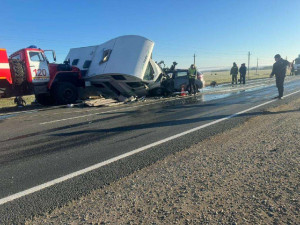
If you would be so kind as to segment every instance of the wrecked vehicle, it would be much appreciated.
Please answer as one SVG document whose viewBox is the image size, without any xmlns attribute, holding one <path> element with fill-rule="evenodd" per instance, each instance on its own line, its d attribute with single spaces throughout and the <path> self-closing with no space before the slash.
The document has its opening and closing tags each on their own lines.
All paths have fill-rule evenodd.
<svg viewBox="0 0 300 225">
<path fill-rule="evenodd" d="M 115 38 L 102 44 L 93 46 L 76 48 L 71 48 L 65 60 L 70 62 L 71 66 L 75 66 L 80 69 L 86 87 L 94 87 L 98 88 L 102 95 L 114 98 L 135 96 L 144 96 L 156 90 L 159 90 L 164 74 L 162 70 L 152 59 L 152 53 L 154 45 L 154 42 L 141 36 L 133 35 L 128 35 Z"/>
<path fill-rule="evenodd" d="M 171 71 L 166 71 L 167 76 L 171 79 L 169 79 L 166 81 L 167 85 L 165 86 L 172 86 L 173 92 L 179 92 L 182 90 L 182 86 L 184 86 L 184 90 L 189 91 L 189 84 L 188 69 L 175 69 Z M 205 83 L 203 74 L 199 71 L 197 71 L 197 75 L 195 81 L 196 88 L 198 91 L 205 86 Z"/>
</svg>

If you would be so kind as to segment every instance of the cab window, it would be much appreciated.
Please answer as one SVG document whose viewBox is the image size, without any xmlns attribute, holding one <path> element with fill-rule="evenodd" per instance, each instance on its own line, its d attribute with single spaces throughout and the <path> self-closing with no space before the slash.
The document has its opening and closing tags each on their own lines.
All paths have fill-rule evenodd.
<svg viewBox="0 0 300 225">
<path fill-rule="evenodd" d="M 29 52 L 29 56 L 31 61 L 44 61 L 45 59 L 41 52 Z"/>
<path fill-rule="evenodd" d="M 143 78 L 143 80 L 153 80 L 154 76 L 154 71 L 152 66 L 150 62 L 149 62 Z"/>
<path fill-rule="evenodd" d="M 102 58 L 100 62 L 100 64 L 108 61 L 112 51 L 111 49 L 108 49 L 104 51 L 103 54 Z"/>
<path fill-rule="evenodd" d="M 18 54 L 16 55 L 10 58 L 15 59 L 21 59 L 20 54 Z"/>
<path fill-rule="evenodd" d="M 187 76 L 187 71 L 179 71 L 176 73 L 176 77 L 183 77 Z"/>
</svg>

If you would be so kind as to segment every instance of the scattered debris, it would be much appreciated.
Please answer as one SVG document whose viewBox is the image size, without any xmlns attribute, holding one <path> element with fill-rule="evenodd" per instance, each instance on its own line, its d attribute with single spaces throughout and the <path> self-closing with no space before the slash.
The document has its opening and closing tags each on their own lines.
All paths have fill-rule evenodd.
<svg viewBox="0 0 300 225">
<path fill-rule="evenodd" d="M 138 101 L 144 102 L 145 100 L 146 102 L 146 96 L 143 96 L 139 98 Z"/>
<path fill-rule="evenodd" d="M 67 108 L 73 108 L 74 106 L 74 104 L 67 104 Z"/>
<path fill-rule="evenodd" d="M 117 100 L 111 99 L 100 98 L 98 99 L 92 99 L 84 101 L 84 103 L 86 106 L 95 107 L 104 106 L 108 106 L 113 105 L 119 103 Z"/>
<path fill-rule="evenodd" d="M 214 87 L 217 86 L 217 82 L 216 81 L 212 81 L 210 84 L 210 86 Z"/>
<path fill-rule="evenodd" d="M 17 96 L 16 98 L 15 96 L 14 103 L 17 104 L 17 107 L 24 107 L 26 105 L 26 101 L 21 97 L 23 96 Z"/>
</svg>

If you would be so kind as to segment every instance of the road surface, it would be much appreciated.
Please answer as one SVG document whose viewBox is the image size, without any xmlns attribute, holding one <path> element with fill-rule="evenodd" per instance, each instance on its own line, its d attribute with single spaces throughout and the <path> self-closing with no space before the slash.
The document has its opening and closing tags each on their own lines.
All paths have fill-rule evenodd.
<svg viewBox="0 0 300 225">
<path fill-rule="evenodd" d="M 196 96 L 181 98 L 166 99 L 122 106 L 103 108 L 54 108 L 43 111 L 31 111 L 15 114 L 4 114 L 0 116 L 1 135 L 0 162 L 0 223 L 17 223 L 31 216 L 51 210 L 106 184 L 116 180 L 165 157 L 165 156 L 181 150 L 201 141 L 208 137 L 229 129 L 243 122 L 248 118 L 258 114 L 268 106 L 282 104 L 290 98 L 300 97 L 299 89 L 300 80 L 297 76 L 287 79 L 285 86 L 285 94 L 289 96 L 282 100 L 271 100 L 278 93 L 273 80 L 267 79 L 259 81 L 254 81 L 244 86 L 238 86 L 224 85 L 212 90 L 208 88 Z"/>
</svg>

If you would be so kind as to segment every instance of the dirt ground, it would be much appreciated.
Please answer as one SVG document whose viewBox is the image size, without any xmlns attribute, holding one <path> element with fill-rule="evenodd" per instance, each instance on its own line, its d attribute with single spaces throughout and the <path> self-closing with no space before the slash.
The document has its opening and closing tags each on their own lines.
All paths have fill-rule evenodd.
<svg viewBox="0 0 300 225">
<path fill-rule="evenodd" d="M 300 170 L 300 99 L 266 111 L 261 115 L 252 118 L 240 126 L 205 140 L 190 148 L 162 160 L 129 176 L 111 184 L 63 207 L 29 221 L 25 224 L 300 224 L 299 210 L 300 206 L 299 198 Z"/>
</svg>

